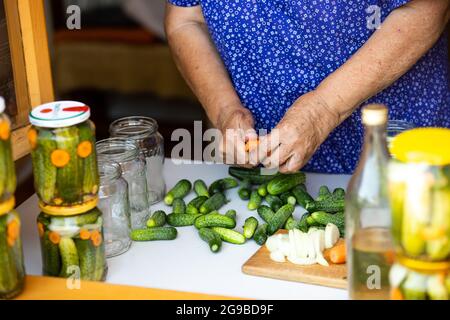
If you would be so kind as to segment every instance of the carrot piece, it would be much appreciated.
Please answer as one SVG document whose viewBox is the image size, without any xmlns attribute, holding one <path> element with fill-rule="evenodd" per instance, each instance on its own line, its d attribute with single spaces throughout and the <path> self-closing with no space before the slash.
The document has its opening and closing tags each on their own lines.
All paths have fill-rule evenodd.
<svg viewBox="0 0 450 320">
<path fill-rule="evenodd" d="M 58 149 L 58 150 L 53 151 L 51 155 L 51 161 L 54 166 L 58 168 L 62 168 L 68 164 L 70 160 L 70 155 L 67 151 Z"/>
<path fill-rule="evenodd" d="M 329 254 L 331 262 L 335 264 L 344 264 L 346 261 L 346 247 L 345 243 L 342 243 L 330 249 Z"/>
<path fill-rule="evenodd" d="M 87 240 L 91 238 L 91 234 L 88 230 L 84 229 L 83 228 L 80 232 L 80 238 L 83 240 Z"/>
<path fill-rule="evenodd" d="M 13 220 L 8 224 L 7 229 L 7 236 L 13 240 L 15 241 L 18 237 L 19 236 L 20 228 L 18 222 L 15 220 Z"/>
<path fill-rule="evenodd" d="M 91 239 L 94 246 L 97 247 L 101 245 L 102 241 L 102 237 L 99 231 L 96 230 L 91 233 Z"/>
<path fill-rule="evenodd" d="M 251 140 L 247 142 L 245 146 L 245 151 L 248 152 L 252 151 L 257 148 L 260 142 L 258 141 L 260 140 Z"/>
<path fill-rule="evenodd" d="M 56 245 L 59 244 L 59 243 L 61 239 L 60 235 L 56 232 L 50 232 L 49 236 L 49 240 L 54 244 Z"/>
<path fill-rule="evenodd" d="M 0 139 L 4 140 L 8 140 L 10 136 L 10 126 L 8 121 L 1 121 L 0 124 Z"/>
<path fill-rule="evenodd" d="M 403 294 L 399 288 L 391 288 L 390 297 L 391 300 L 404 300 Z"/>
<path fill-rule="evenodd" d="M 7 236 L 7 242 L 9 247 L 14 247 L 16 239 L 10 238 L 12 237 Z"/>
<path fill-rule="evenodd" d="M 38 231 L 40 238 L 42 238 L 45 232 L 44 227 L 42 223 L 38 222 Z"/>
<path fill-rule="evenodd" d="M 27 135 L 29 143 L 32 149 L 36 149 L 37 145 L 37 139 L 38 135 L 36 130 L 32 128 L 28 131 Z"/>
<path fill-rule="evenodd" d="M 92 153 L 93 147 L 92 148 L 92 143 L 89 141 L 84 141 L 80 143 L 77 148 L 77 153 L 79 157 L 84 159 L 85 158 L 89 157 Z"/>
</svg>

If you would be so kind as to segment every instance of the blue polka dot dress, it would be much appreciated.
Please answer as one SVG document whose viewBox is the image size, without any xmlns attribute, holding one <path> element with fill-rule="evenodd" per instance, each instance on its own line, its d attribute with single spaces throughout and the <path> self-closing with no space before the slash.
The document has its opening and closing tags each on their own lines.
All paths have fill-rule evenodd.
<svg viewBox="0 0 450 320">
<path fill-rule="evenodd" d="M 211 36 L 224 63 L 243 105 L 251 111 L 255 119 L 257 129 L 271 130 L 277 125 L 291 105 L 302 95 L 315 89 L 324 79 L 347 61 L 370 37 L 377 29 L 368 27 L 368 19 L 374 15 L 370 8 L 379 8 L 381 22 L 394 10 L 410 0 L 209 0 L 169 0 L 172 4 L 180 6 L 194 6 L 201 5 Z M 393 85 L 365 103 L 382 103 L 390 106 L 390 120 L 403 120 L 418 126 L 433 126 L 450 127 L 450 109 L 449 70 L 447 50 L 447 37 L 445 33 L 435 45 L 413 68 Z M 352 173 L 359 158 L 363 137 L 360 110 L 358 110 L 328 137 L 304 169 L 311 172 L 334 173 Z"/>
</svg>

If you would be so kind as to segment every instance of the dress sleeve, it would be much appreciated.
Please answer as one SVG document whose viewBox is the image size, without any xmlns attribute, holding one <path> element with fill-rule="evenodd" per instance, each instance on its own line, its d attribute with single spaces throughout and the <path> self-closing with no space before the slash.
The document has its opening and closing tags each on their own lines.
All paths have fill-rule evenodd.
<svg viewBox="0 0 450 320">
<path fill-rule="evenodd" d="M 187 7 L 197 6 L 200 5 L 200 0 L 168 0 L 169 3 L 176 6 Z"/>
</svg>

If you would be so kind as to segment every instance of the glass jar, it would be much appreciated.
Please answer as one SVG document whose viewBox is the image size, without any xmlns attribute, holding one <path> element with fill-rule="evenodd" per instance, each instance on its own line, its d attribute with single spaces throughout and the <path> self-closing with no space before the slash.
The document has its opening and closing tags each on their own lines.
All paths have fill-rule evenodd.
<svg viewBox="0 0 450 320">
<path fill-rule="evenodd" d="M 10 199 L 13 197 L 16 187 L 16 179 L 15 168 L 12 154 L 11 141 L 11 126 L 10 121 L 6 114 L 3 113 L 6 107 L 4 99 L 0 96 L 0 203 L 1 203 Z"/>
<path fill-rule="evenodd" d="M 21 239 L 20 234 L 21 224 L 19 214 L 11 209 L 15 206 L 13 197 L 11 200 L 1 205 L 0 206 L 0 289 L 0 299 L 9 299 L 13 298 L 22 292 L 24 285 L 25 273 Z M 7 208 L 8 212 L 4 212 Z"/>
<path fill-rule="evenodd" d="M 135 140 L 141 152 L 144 156 L 146 160 L 146 169 L 148 189 L 149 203 L 152 204 L 156 203 L 162 200 L 165 194 L 166 188 L 165 181 L 163 176 L 164 156 L 164 139 L 158 131 L 158 124 L 154 119 L 146 117 L 127 117 L 113 122 L 110 127 L 110 133 L 112 137 L 127 138 Z"/>
<path fill-rule="evenodd" d="M 449 300 L 450 296 L 450 275 L 448 271 L 444 272 L 422 272 L 424 271 L 410 269 L 399 264 L 395 264 L 390 270 L 391 300 Z"/>
<path fill-rule="evenodd" d="M 145 161 L 141 156 L 138 148 L 133 140 L 118 138 L 112 138 L 97 142 L 97 151 L 100 162 L 115 162 L 120 164 L 123 178 L 127 181 L 130 207 L 131 226 L 133 230 L 145 228 L 150 211 L 148 200 L 146 172 L 145 169 Z"/>
<path fill-rule="evenodd" d="M 450 129 L 423 128 L 411 130 L 401 134 L 394 139 L 392 149 L 394 157 L 389 166 L 389 190 L 392 213 L 392 232 L 396 248 L 398 262 L 409 268 L 429 271 L 446 270 L 450 269 Z"/>
<path fill-rule="evenodd" d="M 131 227 L 129 201 L 128 196 L 128 185 L 125 179 L 122 178 L 122 173 L 120 165 L 116 163 L 105 163 L 99 162 L 100 181 L 99 200 L 98 208 L 102 211 L 104 219 L 104 229 L 106 252 L 107 259 L 122 254 L 128 250 L 132 243 L 130 236 Z"/>
<path fill-rule="evenodd" d="M 401 120 L 389 120 L 388 122 L 387 129 L 387 133 L 388 145 L 389 149 L 390 149 L 393 139 L 398 135 L 408 130 L 414 129 L 415 125 L 411 123 Z"/>
<path fill-rule="evenodd" d="M 33 125 L 28 134 L 29 143 L 32 149 L 32 158 L 35 183 L 35 188 L 39 197 L 41 209 L 46 212 L 54 208 L 67 207 L 71 208 L 79 206 L 78 212 L 85 212 L 95 207 L 97 203 L 99 180 L 95 147 L 95 125 L 89 120 L 90 110 L 88 106 L 78 102 L 64 101 L 66 102 L 56 102 L 40 106 L 32 110 L 30 114 L 30 121 Z"/>
<path fill-rule="evenodd" d="M 91 281 L 105 281 L 107 270 L 103 232 L 103 220 L 101 211 L 97 207 L 85 213 L 69 216 L 57 216 L 41 213 L 37 219 L 38 232 L 40 237 L 42 258 L 43 262 L 43 274 L 47 276 L 67 278 L 73 278 Z"/>
</svg>

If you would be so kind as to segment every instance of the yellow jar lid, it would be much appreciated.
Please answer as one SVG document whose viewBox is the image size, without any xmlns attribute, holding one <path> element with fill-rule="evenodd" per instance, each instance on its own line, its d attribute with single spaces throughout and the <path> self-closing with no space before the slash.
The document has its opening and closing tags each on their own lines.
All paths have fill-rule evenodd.
<svg viewBox="0 0 450 320">
<path fill-rule="evenodd" d="M 96 198 L 79 205 L 77 205 L 64 207 L 52 206 L 46 204 L 39 200 L 39 206 L 41 210 L 45 213 L 49 215 L 56 216 L 72 216 L 82 214 L 92 210 L 97 206 L 98 202 L 98 198 Z"/>
<path fill-rule="evenodd" d="M 450 129 L 440 128 L 419 128 L 404 132 L 394 138 L 391 147 L 391 152 L 394 158 L 400 161 L 407 163 L 424 164 L 436 166 L 441 166 L 450 165 Z"/>
<path fill-rule="evenodd" d="M 12 197 L 10 199 L 2 203 L 0 203 L 0 216 L 4 215 L 10 212 L 14 209 L 15 205 L 15 199 L 16 198 Z"/>
</svg>

